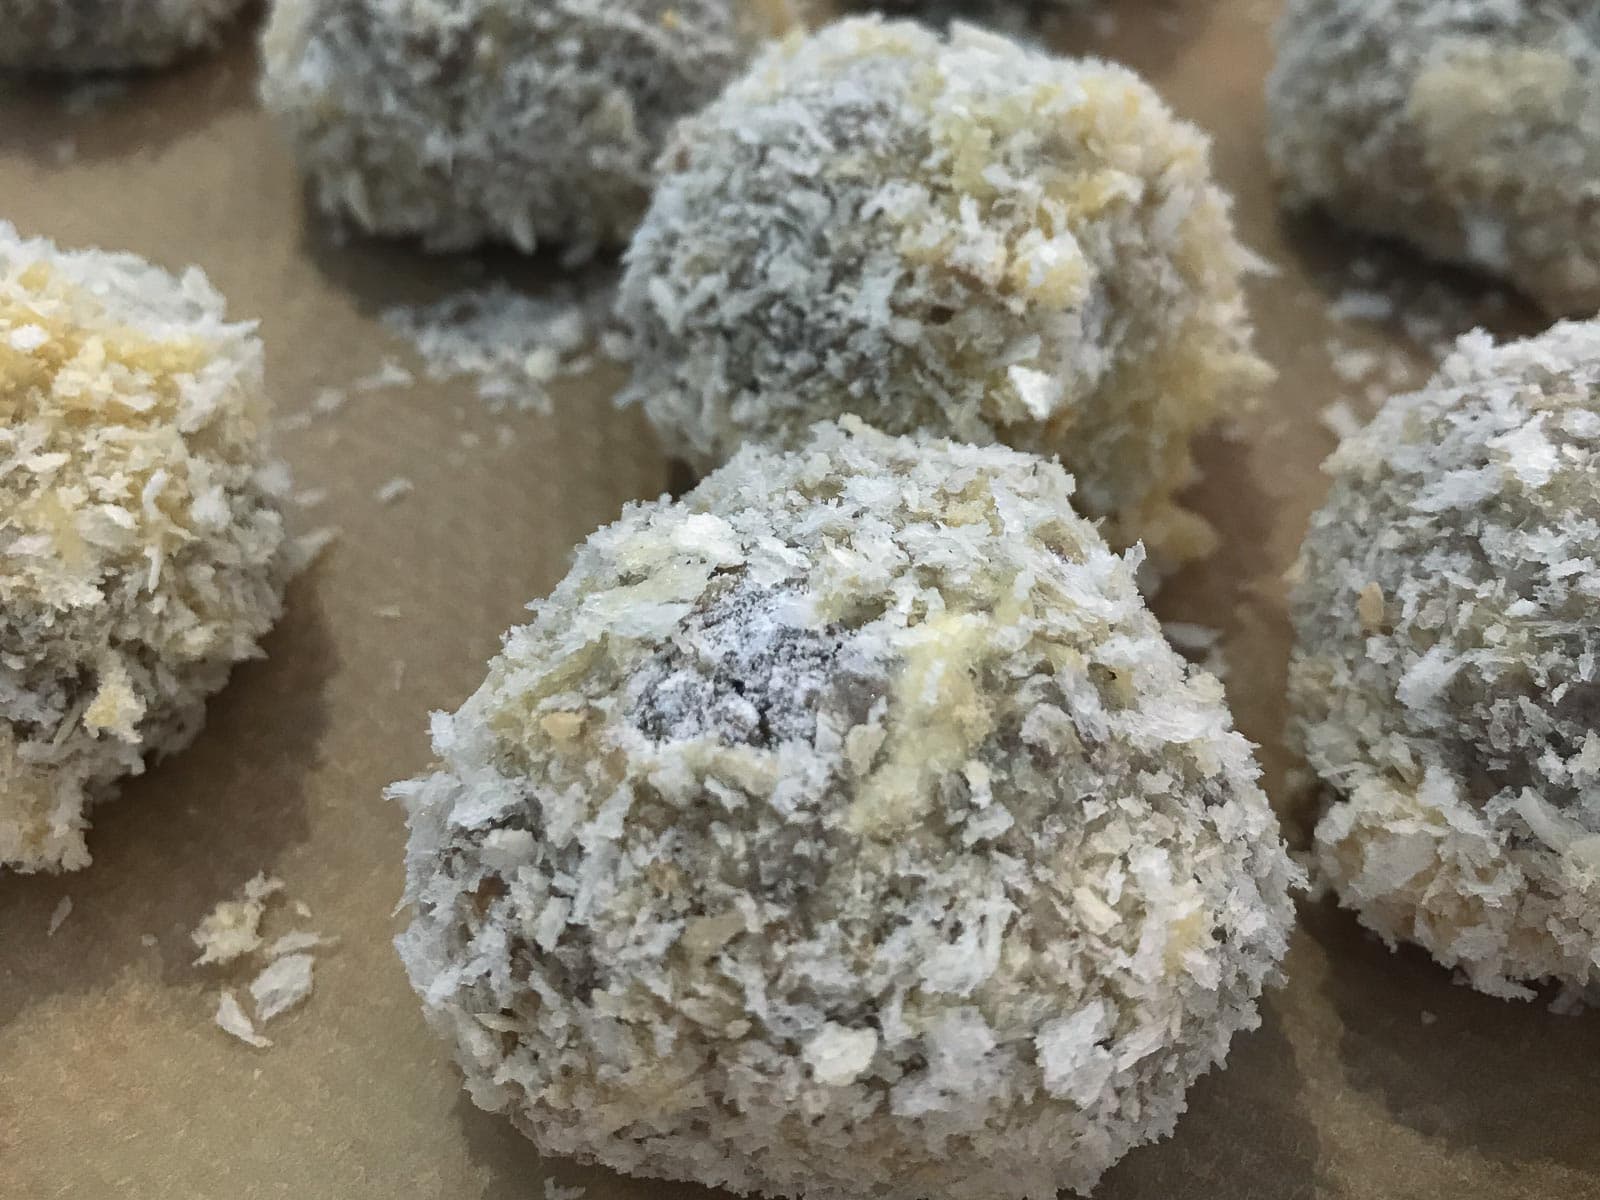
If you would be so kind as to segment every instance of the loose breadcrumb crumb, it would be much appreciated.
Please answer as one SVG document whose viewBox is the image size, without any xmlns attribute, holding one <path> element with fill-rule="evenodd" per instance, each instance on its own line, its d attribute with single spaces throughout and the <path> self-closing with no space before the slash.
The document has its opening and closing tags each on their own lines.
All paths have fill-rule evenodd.
<svg viewBox="0 0 1600 1200">
<path fill-rule="evenodd" d="M 282 880 L 259 873 L 245 884 L 239 898 L 219 902 L 191 934 L 191 941 L 203 952 L 195 961 L 195 965 L 228 963 L 261 947 L 260 925 L 269 899 L 283 891 L 285 885 Z"/>
<path fill-rule="evenodd" d="M 49 919 L 46 932 L 48 936 L 53 936 L 60 928 L 72 911 L 73 907 L 73 902 L 70 896 L 63 896 L 54 908 Z"/>
<path fill-rule="evenodd" d="M 313 931 L 293 931 L 277 938 L 266 950 L 266 956 L 270 959 L 289 954 L 320 948 L 330 948 L 338 944 L 338 939 L 323 936 Z"/>
<path fill-rule="evenodd" d="M 613 323 L 615 271 L 596 267 L 581 279 L 557 282 L 535 296 L 518 292 L 501 282 L 462 291 L 423 306 L 398 306 L 384 313 L 384 326 L 409 341 L 426 363 L 429 376 L 436 379 L 472 378 L 479 396 L 492 408 L 548 413 L 552 407 L 548 387 L 557 380 L 583 373 L 596 364 L 598 354 L 613 358 L 626 347 Z"/>
<path fill-rule="evenodd" d="M 257 1007 L 256 1020 L 264 1024 L 306 1000 L 312 991 L 314 960 L 308 953 L 290 953 L 275 958 L 250 982 L 249 989 Z"/>
<path fill-rule="evenodd" d="M 270 1048 L 273 1044 L 271 1040 L 257 1033 L 254 1025 L 243 1009 L 234 993 L 224 989 L 219 995 L 218 1005 L 214 1019 L 217 1026 L 235 1038 L 257 1049 Z"/>
<path fill-rule="evenodd" d="M 386 505 L 391 504 L 411 494 L 416 489 L 413 481 L 404 477 L 393 477 L 374 490 L 373 497 L 378 503 Z"/>
</svg>

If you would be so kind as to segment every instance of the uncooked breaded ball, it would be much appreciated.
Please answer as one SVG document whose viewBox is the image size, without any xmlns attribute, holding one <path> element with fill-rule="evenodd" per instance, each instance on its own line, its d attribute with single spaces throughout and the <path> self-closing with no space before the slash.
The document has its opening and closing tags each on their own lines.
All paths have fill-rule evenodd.
<svg viewBox="0 0 1600 1200">
<path fill-rule="evenodd" d="M 162 66 L 190 52 L 217 42 L 224 27 L 238 15 L 246 0 L 0 0 L 0 69 L 36 71 L 90 71 Z"/>
<path fill-rule="evenodd" d="M 890 433 L 919 431 L 1057 455 L 1078 477 L 1080 505 L 1120 547 L 1142 538 L 1161 567 L 1210 551 L 1211 529 L 1173 498 L 1192 479 L 1191 434 L 1247 404 L 1269 371 L 1253 353 L 1239 278 L 1248 258 L 1231 231 L 1228 200 L 1210 180 L 1206 137 L 1174 117 L 1149 87 L 1121 66 L 1055 58 L 962 25 L 948 39 L 912 23 L 860 18 L 772 48 L 712 106 L 678 127 L 664 156 L 664 177 L 629 251 L 619 307 L 636 335 L 636 375 L 626 397 L 641 403 L 671 449 L 701 465 L 719 462 L 748 438 L 794 445 L 813 421 L 850 411 Z"/>
<path fill-rule="evenodd" d="M 1071 508 L 1071 479 L 1056 465 L 1006 449 L 883 436 L 846 417 L 789 454 L 752 446 L 679 502 L 636 505 L 580 547 L 572 572 L 507 641 L 483 685 L 456 715 L 435 718 L 436 773 L 396 788 L 411 813 L 407 893 L 416 917 L 398 944 L 432 1025 L 453 1043 L 474 1100 L 509 1116 L 541 1149 L 636 1174 L 814 1200 L 1055 1198 L 1058 1187 L 1087 1188 L 1129 1148 L 1169 1133 L 1194 1079 L 1224 1057 L 1233 1033 L 1257 1024 L 1256 999 L 1284 950 L 1294 872 L 1218 684 L 1171 652 L 1134 584 L 1137 553 L 1119 558 Z"/>
<path fill-rule="evenodd" d="M 1591 316 L 1600 306 L 1600 9 L 1590 0 L 1507 3 L 1503 0 L 1290 0 L 1278 32 L 1278 60 L 1269 82 L 1270 150 L 1288 206 L 1318 207 L 1359 228 L 1405 239 L 1434 257 L 1486 270 L 1505 278 L 1555 315 Z"/>
<path fill-rule="evenodd" d="M 575 253 L 627 239 L 645 208 L 657 155 L 673 122 L 710 100 L 744 64 L 762 38 L 786 27 L 796 0 L 532 0 L 510 6 L 494 0 L 277 0 L 264 39 L 263 100 L 281 121 L 322 210 L 350 218 L 370 233 L 419 236 L 433 249 L 461 248 L 487 240 L 510 242 L 527 251 L 546 241 L 565 245 Z"/>
<path fill-rule="evenodd" d="M 1316 830 L 1317 861 L 1343 902 L 1387 940 L 1416 942 L 1492 995 L 1527 996 L 1522 981 L 1555 980 L 1581 987 L 1600 981 L 1600 325 L 1560 324 L 1538 338 L 1496 348 L 1483 332 L 1467 335 L 1424 391 L 1393 400 L 1368 428 L 1344 442 L 1329 463 L 1334 486 L 1304 542 L 1293 606 L 1298 641 L 1291 669 L 1292 726 L 1333 799 Z"/>
<path fill-rule="evenodd" d="M 258 642 L 279 614 L 285 577 L 284 532 L 277 504 L 285 472 L 266 455 L 260 345 L 251 325 L 225 321 L 223 300 L 196 269 L 177 279 L 129 254 L 61 251 L 45 240 L 24 240 L 0 224 L 0 870 L 76 869 L 87 864 L 86 810 L 122 776 L 140 773 L 147 758 L 183 748 L 202 726 L 205 697 L 222 686 L 234 662 L 259 655 Z"/>
</svg>

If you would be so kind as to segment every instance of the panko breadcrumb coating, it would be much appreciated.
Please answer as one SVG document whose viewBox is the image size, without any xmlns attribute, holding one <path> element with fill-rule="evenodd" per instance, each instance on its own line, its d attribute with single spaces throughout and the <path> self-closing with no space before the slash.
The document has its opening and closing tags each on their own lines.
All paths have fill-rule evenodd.
<svg viewBox="0 0 1600 1200">
<path fill-rule="evenodd" d="M 1190 435 L 1248 402 L 1270 371 L 1253 353 L 1239 278 L 1248 260 L 1231 229 L 1228 199 L 1210 182 L 1207 141 L 1130 71 L 1101 62 L 1061 60 L 960 24 L 947 39 L 916 24 L 861 17 L 772 48 L 712 106 L 679 126 L 665 153 L 663 178 L 630 250 L 618 307 L 637 337 L 636 375 L 624 398 L 641 402 L 672 450 L 703 466 L 722 460 L 747 438 L 794 445 L 814 420 L 850 411 L 890 433 L 924 430 L 978 444 L 996 441 L 1061 459 L 1078 476 L 1080 504 L 1118 547 L 1142 538 L 1161 567 L 1210 551 L 1212 530 L 1173 498 L 1193 477 Z"/>
<path fill-rule="evenodd" d="M 514 5 L 488 0 L 277 0 L 264 39 L 263 100 L 281 121 L 323 211 L 349 217 L 370 233 L 419 236 L 433 249 L 461 248 L 485 241 L 508 241 L 529 252 L 542 242 L 565 244 L 574 255 L 627 239 L 644 210 L 653 178 L 653 163 L 673 122 L 710 100 L 748 59 L 760 41 L 796 20 L 796 0 L 530 0 Z"/>
<path fill-rule="evenodd" d="M 1322 207 L 1338 219 L 1372 232 L 1403 237 L 1434 257 L 1500 274 L 1555 315 L 1589 316 L 1600 308 L 1600 7 L 1588 0 L 1290 0 L 1278 32 L 1278 60 L 1269 82 L 1270 152 L 1291 208 Z"/>
<path fill-rule="evenodd" d="M 1298 642 L 1291 667 L 1292 728 L 1334 799 L 1316 830 L 1317 862 L 1344 902 L 1387 941 L 1413 941 L 1493 995 L 1528 996 L 1522 981 L 1552 979 L 1580 988 L 1600 981 L 1600 481 L 1600 325 L 1568 323 L 1528 341 L 1495 347 L 1485 333 L 1467 335 L 1424 391 L 1393 400 L 1368 428 L 1346 440 L 1329 462 L 1334 484 L 1304 543 L 1293 607 Z"/>
<path fill-rule="evenodd" d="M 242 10 L 246 0 L 0 0 L 0 69 L 36 71 L 94 71 L 163 66 L 188 53 L 217 42 L 224 27 Z"/>
<path fill-rule="evenodd" d="M 0 866 L 23 871 L 86 866 L 86 809 L 124 775 L 141 773 L 146 757 L 183 748 L 202 726 L 205 696 L 223 686 L 232 664 L 259 654 L 257 643 L 279 614 L 285 577 L 284 530 L 277 503 L 287 481 L 283 468 L 266 457 L 261 347 L 251 325 L 225 322 L 223 301 L 197 269 L 177 279 L 129 254 L 61 251 L 45 240 L 21 240 L 11 226 L 0 223 L 0 732 Z"/>
<path fill-rule="evenodd" d="M 475 1101 L 509 1116 L 541 1149 L 636 1174 L 815 1200 L 1052 1200 L 1061 1186 L 1086 1189 L 1129 1148 L 1169 1133 L 1194 1079 L 1223 1058 L 1234 1033 L 1257 1024 L 1256 999 L 1284 950 L 1295 873 L 1216 680 L 1185 665 L 1167 645 L 1134 584 L 1137 551 L 1119 558 L 1071 508 L 1072 479 L 1056 465 L 1003 448 L 884 436 L 847 417 L 791 453 L 751 446 L 679 502 L 636 505 L 581 546 L 570 575 L 507 640 L 486 681 L 457 714 L 435 716 L 436 773 L 393 789 L 410 810 L 407 895 L 416 917 L 398 944 L 431 1023 L 453 1043 Z"/>
</svg>

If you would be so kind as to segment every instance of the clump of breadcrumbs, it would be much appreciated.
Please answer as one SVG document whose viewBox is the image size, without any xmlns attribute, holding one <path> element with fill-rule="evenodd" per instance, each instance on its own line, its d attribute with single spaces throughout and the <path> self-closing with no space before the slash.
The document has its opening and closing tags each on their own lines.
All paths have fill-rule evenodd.
<svg viewBox="0 0 1600 1200">
<path fill-rule="evenodd" d="M 1600 307 L 1600 222 L 1595 215 L 1600 167 L 1600 9 L 1589 0 L 1551 0 L 1537 4 L 1482 0 L 1290 0 L 1278 32 L 1278 59 L 1269 83 L 1270 152 L 1290 207 L 1319 207 L 1360 228 L 1404 238 L 1433 256 L 1501 275 L 1556 315 L 1588 316 Z"/>
<path fill-rule="evenodd" d="M 400 6 L 380 0 L 277 0 L 264 39 L 263 102 L 277 115 L 324 211 L 349 218 L 371 233 L 420 236 L 431 248 L 462 248 L 485 240 L 510 242 L 527 251 L 546 241 L 565 245 L 574 256 L 627 239 L 645 208 L 657 154 L 673 122 L 710 100 L 765 38 L 790 24 L 792 0 L 537 0 L 509 6 L 494 0 L 420 0 Z"/>
<path fill-rule="evenodd" d="M 1130 71 L 1103 62 L 1062 60 L 963 25 L 943 37 L 913 23 L 862 18 L 772 48 L 710 108 L 680 125 L 665 153 L 663 179 L 629 253 L 618 307 L 635 334 L 636 376 L 624 399 L 642 404 L 671 450 L 703 465 L 721 461 L 746 439 L 796 444 L 815 420 L 850 412 L 891 433 L 926 431 L 978 444 L 996 442 L 1060 458 L 1078 477 L 1078 502 L 1119 547 L 1143 539 L 1159 568 L 1210 552 L 1214 533 L 1173 498 L 1193 477 L 1190 435 L 1247 404 L 1271 372 L 1253 353 L 1239 278 L 1250 260 L 1231 230 L 1228 200 L 1210 179 L 1207 140 Z"/>
<path fill-rule="evenodd" d="M 751 446 L 680 501 L 635 505 L 579 548 L 573 570 L 490 664 L 487 680 L 457 714 L 434 716 L 435 773 L 393 788 L 410 812 L 407 897 L 416 915 L 397 943 L 431 1024 L 453 1044 L 475 1101 L 512 1119 L 541 1149 L 631 1173 L 816 1200 L 1046 1200 L 1063 1187 L 1086 1189 L 1127 1150 L 1171 1131 L 1189 1088 L 1257 1018 L 1256 999 L 1285 949 L 1295 872 L 1217 682 L 1172 652 L 1134 583 L 1139 551 L 1119 557 L 1071 507 L 1072 479 L 1057 465 L 1004 448 L 884 436 L 847 417 L 789 453 Z"/>
<path fill-rule="evenodd" d="M 1467 335 L 1426 389 L 1391 401 L 1367 428 L 1347 438 L 1328 464 L 1334 487 L 1304 540 L 1293 604 L 1297 641 L 1291 668 L 1292 728 L 1332 799 L 1316 830 L 1316 861 L 1345 904 L 1387 940 L 1415 942 L 1495 996 L 1530 996 L 1522 981 L 1555 980 L 1580 988 L 1600 982 L 1600 394 L 1600 325 L 1564 323 L 1537 338 L 1496 347 L 1483 332 Z"/>
<path fill-rule="evenodd" d="M 175 278 L 129 254 L 61 251 L 45 240 L 24 240 L 0 222 L 0 731 L 0 864 L 19 870 L 74 869 L 87 865 L 86 810 L 122 776 L 142 772 L 147 757 L 181 749 L 203 725 L 205 698 L 224 684 L 233 663 L 259 655 L 258 641 L 278 617 L 289 566 L 279 508 L 288 474 L 267 452 L 261 345 L 251 324 L 226 321 L 223 301 L 197 269 Z"/>
<path fill-rule="evenodd" d="M 39 71 L 91 71 L 163 66 L 187 53 L 216 43 L 223 29 L 245 7 L 242 0 L 0 0 L 0 69 Z"/>
</svg>

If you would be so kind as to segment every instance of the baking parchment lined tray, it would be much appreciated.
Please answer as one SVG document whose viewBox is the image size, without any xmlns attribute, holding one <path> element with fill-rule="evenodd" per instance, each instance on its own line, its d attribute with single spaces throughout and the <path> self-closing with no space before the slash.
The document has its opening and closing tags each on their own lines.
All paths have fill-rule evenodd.
<svg viewBox="0 0 1600 1200">
<path fill-rule="evenodd" d="M 243 33 L 217 58 L 106 90 L 18 88 L 0 94 L 0 216 L 63 244 L 128 248 L 172 269 L 199 263 L 241 316 L 259 317 L 279 414 L 306 412 L 322 387 L 346 389 L 344 406 L 286 428 L 279 441 L 302 489 L 326 489 L 326 502 L 295 516 L 300 530 L 337 526 L 338 540 L 293 589 L 265 659 L 239 668 L 194 748 L 156 767 L 94 816 L 92 868 L 70 876 L 0 877 L 0 1194 L 8 1197 L 541 1199 L 546 1179 L 586 1186 L 590 1200 L 692 1200 L 710 1192 L 544 1162 L 503 1119 L 477 1111 L 461 1092 L 445 1046 L 427 1032 L 392 948 L 404 829 L 381 788 L 426 766 L 426 712 L 456 706 L 476 684 L 501 632 L 563 575 L 572 545 L 626 503 L 681 482 L 639 418 L 609 404 L 622 375 L 612 366 L 555 385 L 551 412 L 491 412 L 466 381 L 432 383 L 380 320 L 388 306 L 446 294 L 490 271 L 533 290 L 557 275 L 555 262 L 428 258 L 403 245 L 338 240 L 307 214 L 290 162 L 254 101 L 254 47 Z M 1471 993 L 1415 950 L 1392 955 L 1328 901 L 1304 904 L 1282 988 L 1266 998 L 1263 1028 L 1237 1040 L 1226 1069 L 1200 1082 L 1173 1139 L 1132 1153 L 1095 1192 L 1104 1200 L 1600 1196 L 1600 1015 L 1564 1016 Z M 1538 323 L 1513 301 L 1469 278 L 1410 265 L 1403 255 L 1278 217 L 1264 160 L 1262 89 L 1276 4 L 1263 0 L 1104 0 L 1102 15 L 1060 30 L 1059 47 L 1117 57 L 1145 73 L 1181 113 L 1214 133 L 1217 174 L 1236 195 L 1242 236 L 1277 271 L 1252 287 L 1260 344 L 1281 375 L 1259 413 L 1204 444 L 1196 503 L 1226 536 L 1223 552 L 1169 584 L 1155 604 L 1162 618 L 1216 628 L 1237 723 L 1261 747 L 1267 785 L 1295 838 L 1308 820 L 1280 739 L 1287 638 L 1281 577 L 1325 485 L 1316 466 L 1333 445 L 1329 405 L 1364 413 L 1366 385 L 1333 368 L 1350 350 L 1374 352 L 1396 379 L 1426 373 L 1419 327 L 1527 332 Z M 194 966 L 189 929 L 258 870 L 278 875 L 338 948 L 320 953 L 312 999 L 268 1028 L 274 1047 L 254 1052 L 212 1025 L 218 989 L 249 978 Z M 1388 321 L 1338 320 L 1342 299 L 1376 292 L 1399 300 Z M 419 376 L 410 386 L 351 389 L 388 357 Z M 411 494 L 385 505 L 374 494 L 394 478 L 411 481 Z M 53 936 L 45 931 L 64 896 L 73 908 Z"/>
</svg>

